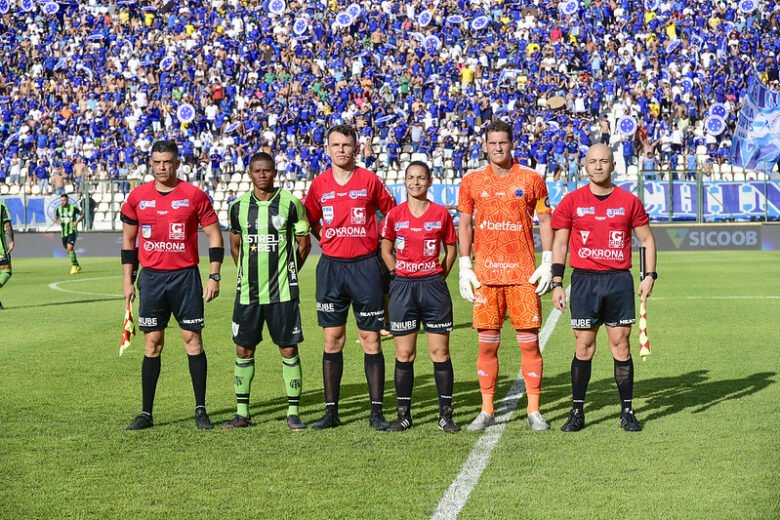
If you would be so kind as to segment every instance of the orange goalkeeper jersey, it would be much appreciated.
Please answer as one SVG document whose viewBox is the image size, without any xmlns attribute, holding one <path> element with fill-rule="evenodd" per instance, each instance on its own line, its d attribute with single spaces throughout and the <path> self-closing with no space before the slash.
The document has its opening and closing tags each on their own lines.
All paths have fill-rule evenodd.
<svg viewBox="0 0 780 520">
<path fill-rule="evenodd" d="M 462 179 L 459 190 L 458 210 L 462 213 L 461 218 L 474 214 L 473 226 L 474 272 L 481 283 L 488 285 L 514 285 L 527 283 L 536 268 L 533 233 L 532 233 L 534 214 L 550 214 L 551 210 L 545 181 L 534 170 L 515 164 L 508 175 L 500 177 L 495 174 L 490 165 L 470 172 Z"/>
</svg>

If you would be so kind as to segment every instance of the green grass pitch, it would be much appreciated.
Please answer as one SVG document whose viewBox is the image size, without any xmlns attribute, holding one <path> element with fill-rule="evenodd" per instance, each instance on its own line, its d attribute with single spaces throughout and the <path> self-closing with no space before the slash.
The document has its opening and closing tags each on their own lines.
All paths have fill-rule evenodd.
<svg viewBox="0 0 780 520">
<path fill-rule="evenodd" d="M 140 367 L 143 349 L 140 335 L 121 359 L 118 350 L 123 309 L 119 259 L 82 258 L 83 273 L 70 277 L 67 259 L 15 259 L 14 277 L 0 292 L 6 310 L 0 312 L 0 518 L 112 518 L 429 519 L 480 437 L 467 431 L 450 436 L 436 429 L 437 408 L 432 369 L 422 337 L 414 398 L 415 428 L 398 435 L 368 429 L 368 400 L 356 330 L 349 326 L 341 409 L 344 426 L 331 431 L 291 433 L 284 424 L 285 403 L 278 350 L 268 342 L 259 346 L 251 409 L 256 426 L 240 431 L 196 431 L 193 420 L 193 397 L 179 330 L 169 329 L 155 408 L 155 428 L 140 433 L 123 430 L 140 408 Z M 619 429 L 617 397 L 605 335 L 602 331 L 586 407 L 587 428 L 576 435 L 559 432 L 570 406 L 569 367 L 574 345 L 566 314 L 560 319 L 546 346 L 542 411 L 553 428 L 550 432 L 531 432 L 525 424 L 524 399 L 504 432 L 458 518 L 593 518 L 767 519 L 780 517 L 780 391 L 777 384 L 780 361 L 780 253 L 772 252 L 661 253 L 657 286 L 648 306 L 652 356 L 644 363 L 636 359 L 635 409 L 645 431 L 632 435 Z M 232 380 L 234 353 L 229 332 L 235 268 L 226 264 L 221 298 L 207 305 L 204 337 L 209 361 L 208 405 L 213 422 L 222 423 L 235 413 Z M 450 279 L 457 323 L 451 340 L 456 379 L 455 418 L 463 427 L 479 412 L 480 398 L 475 374 L 476 334 L 470 328 L 470 307 L 457 294 L 457 272 Z M 302 271 L 304 335 L 301 354 L 304 371 L 303 419 L 310 424 L 322 414 L 321 333 L 315 323 L 313 257 Z M 504 329 L 498 397 L 504 396 L 518 374 L 519 354 L 508 322 Z M 394 410 L 392 341 L 384 340 L 387 372 L 385 411 L 390 418 Z M 636 328 L 631 336 L 634 354 L 638 352 Z M 544 297 L 544 317 L 550 314 L 549 296 Z"/>
</svg>

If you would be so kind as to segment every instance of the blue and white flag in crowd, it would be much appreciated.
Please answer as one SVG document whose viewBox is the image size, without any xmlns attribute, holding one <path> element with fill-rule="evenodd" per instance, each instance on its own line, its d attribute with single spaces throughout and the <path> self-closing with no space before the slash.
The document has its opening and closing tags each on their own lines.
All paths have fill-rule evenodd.
<svg viewBox="0 0 780 520">
<path fill-rule="evenodd" d="M 748 80 L 747 94 L 739 114 L 730 152 L 730 162 L 734 165 L 767 172 L 771 170 L 780 158 L 780 93 L 769 90 L 754 73 Z"/>
</svg>

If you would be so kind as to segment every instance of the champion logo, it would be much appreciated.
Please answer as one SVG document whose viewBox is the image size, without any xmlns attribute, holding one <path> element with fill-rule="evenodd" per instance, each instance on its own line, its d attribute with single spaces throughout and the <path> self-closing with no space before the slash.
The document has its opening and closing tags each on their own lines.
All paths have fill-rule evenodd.
<svg viewBox="0 0 780 520">
<path fill-rule="evenodd" d="M 535 378 L 540 378 L 540 376 L 538 373 L 531 371 L 533 372 L 530 372 L 526 373 L 527 376 Z"/>
<path fill-rule="evenodd" d="M 481 377 L 486 377 L 489 375 L 486 372 L 480 369 L 479 371 L 478 369 L 478 375 Z"/>
</svg>

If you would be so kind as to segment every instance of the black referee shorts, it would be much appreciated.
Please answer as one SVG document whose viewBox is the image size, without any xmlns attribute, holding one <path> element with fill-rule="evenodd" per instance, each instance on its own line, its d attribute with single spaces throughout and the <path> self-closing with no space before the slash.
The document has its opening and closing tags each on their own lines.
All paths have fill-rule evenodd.
<svg viewBox="0 0 780 520">
<path fill-rule="evenodd" d="M 204 314 L 203 290 L 198 267 L 194 267 L 177 270 L 165 271 L 148 268 L 143 268 L 139 274 L 137 285 L 139 292 L 139 329 L 144 332 L 158 331 L 166 329 L 172 312 L 181 329 L 195 331 L 200 330 L 205 326 Z"/>
<path fill-rule="evenodd" d="M 370 254 L 352 259 L 344 259 L 329 257 L 323 254 L 318 263 L 316 271 L 316 299 L 318 323 L 320 327 L 339 327 L 346 324 L 350 304 L 352 305 L 358 329 L 369 331 L 380 331 L 384 326 L 384 298 L 381 262 L 375 252 Z"/>
<path fill-rule="evenodd" d="M 585 329 L 596 328 L 603 324 L 609 327 L 632 325 L 636 320 L 633 278 L 629 270 L 593 271 L 574 269 L 571 278 L 570 307 L 571 313 L 571 327 L 575 329 Z"/>
<path fill-rule="evenodd" d="M 422 277 L 396 277 L 390 284 L 390 295 L 388 305 L 388 312 L 390 323 L 390 332 L 395 336 L 400 336 L 418 332 L 421 322 L 426 333 L 446 334 L 453 329 L 453 310 L 451 297 L 446 282 L 441 274 Z"/>
</svg>

